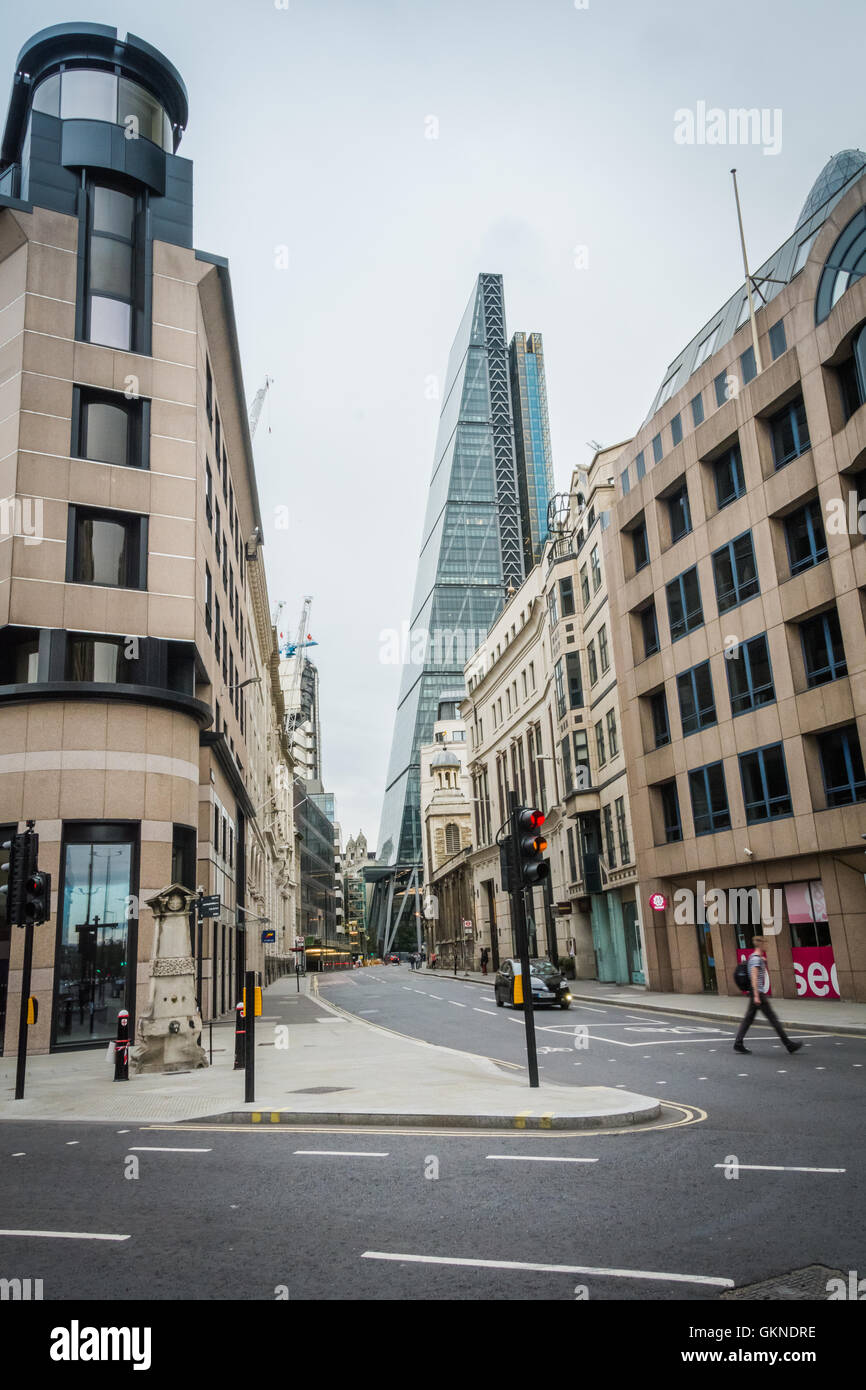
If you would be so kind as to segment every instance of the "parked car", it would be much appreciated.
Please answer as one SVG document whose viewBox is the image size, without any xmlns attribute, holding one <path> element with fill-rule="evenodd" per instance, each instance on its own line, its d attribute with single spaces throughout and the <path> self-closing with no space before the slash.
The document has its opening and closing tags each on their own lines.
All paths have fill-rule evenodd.
<svg viewBox="0 0 866 1390">
<path fill-rule="evenodd" d="M 557 1006 L 563 1009 L 569 1009 L 572 998 L 567 982 L 563 976 L 548 959 L 534 959 L 529 962 L 533 1007 Z M 523 1006 L 514 1004 L 514 978 L 520 974 L 520 961 L 512 958 L 503 960 L 495 977 L 494 992 L 496 1005 L 501 1008 L 507 1003 L 518 1008 Z"/>
</svg>

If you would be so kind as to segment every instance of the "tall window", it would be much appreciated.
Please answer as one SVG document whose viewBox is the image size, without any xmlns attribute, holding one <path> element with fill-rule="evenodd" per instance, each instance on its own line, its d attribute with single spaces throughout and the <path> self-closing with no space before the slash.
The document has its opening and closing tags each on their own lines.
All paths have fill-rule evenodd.
<svg viewBox="0 0 866 1390">
<path fill-rule="evenodd" d="M 800 624 L 800 628 L 807 685 L 812 688 L 847 675 L 847 664 L 837 612 L 834 608 Z"/>
<path fill-rule="evenodd" d="M 689 772 L 689 780 L 694 826 L 696 836 L 713 833 L 730 828 L 730 816 L 723 767 L 720 761 Z"/>
<path fill-rule="evenodd" d="M 615 800 L 615 810 L 620 856 L 620 862 L 624 865 L 630 861 L 630 854 L 624 802 L 624 798 L 620 797 Z"/>
<path fill-rule="evenodd" d="M 583 607 L 586 608 L 590 601 L 590 593 L 587 566 L 583 565 L 580 570 L 580 581 L 582 601 Z"/>
<path fill-rule="evenodd" d="M 670 528 L 672 542 L 676 542 L 692 530 L 687 486 L 684 482 L 681 487 L 667 499 Z"/>
<path fill-rule="evenodd" d="M 677 679 L 677 686 L 683 735 L 687 736 L 715 724 L 717 719 L 709 662 L 704 662 L 679 675 Z"/>
<path fill-rule="evenodd" d="M 86 271 L 86 317 L 84 337 L 91 342 L 129 351 L 141 345 L 135 342 L 135 321 L 140 292 L 136 250 L 137 198 L 114 188 L 91 183 L 88 190 L 88 233 Z"/>
<path fill-rule="evenodd" d="M 782 744 L 778 743 L 740 755 L 739 759 L 747 823 L 752 824 L 793 814 Z"/>
<path fill-rule="evenodd" d="M 742 460 L 739 444 L 735 444 L 713 463 L 717 503 L 720 510 L 746 493 Z"/>
<path fill-rule="evenodd" d="M 54 1045 L 100 1042 L 115 1036 L 118 1010 L 126 1004 L 130 960 L 135 960 L 135 898 L 138 888 L 134 881 L 137 828 L 105 823 L 67 822 L 62 846 L 59 894 L 59 942 L 55 975 Z"/>
<path fill-rule="evenodd" d="M 557 715 L 560 720 L 565 717 L 567 707 L 564 683 L 563 658 L 561 658 L 556 661 L 554 670 L 557 707 Z"/>
<path fill-rule="evenodd" d="M 548 614 L 550 627 L 554 628 L 559 621 L 557 590 L 554 583 L 549 592 L 547 601 L 548 605 Z"/>
<path fill-rule="evenodd" d="M 786 541 L 792 576 L 822 562 L 828 554 L 825 534 L 820 506 L 817 499 L 812 499 L 803 507 L 787 516 L 784 523 Z"/>
<path fill-rule="evenodd" d="M 670 743 L 670 737 L 669 720 L 665 692 L 663 688 L 650 696 L 650 707 L 652 719 L 654 739 L 654 745 L 657 749 Z"/>
<path fill-rule="evenodd" d="M 70 635 L 67 644 L 65 680 L 101 683 L 132 683 L 131 663 L 127 663 L 124 656 L 124 639 L 111 637 L 95 638 L 88 636 Z"/>
<path fill-rule="evenodd" d="M 704 623 L 697 569 L 693 567 L 669 583 L 666 587 L 668 610 L 672 642 L 675 641 Z"/>
<path fill-rule="evenodd" d="M 606 717 L 607 734 L 609 754 L 611 758 L 615 757 L 618 752 L 618 735 L 615 710 L 612 709 L 607 712 Z"/>
<path fill-rule="evenodd" d="M 645 658 L 648 658 L 659 651 L 660 647 L 655 606 L 653 601 L 649 606 L 643 609 L 640 614 Z"/>
<path fill-rule="evenodd" d="M 560 592 L 562 611 L 563 616 L 569 616 L 575 614 L 575 605 L 573 580 L 569 575 L 559 581 Z"/>
<path fill-rule="evenodd" d="M 649 563 L 648 541 L 645 521 L 641 520 L 634 528 L 631 533 L 635 571 L 639 571 Z"/>
<path fill-rule="evenodd" d="M 609 658 L 608 641 L 606 629 L 606 625 L 602 625 L 598 634 L 598 639 L 599 659 L 602 673 L 606 673 L 609 668 Z"/>
<path fill-rule="evenodd" d="M 751 532 L 746 532 L 713 553 L 712 560 L 718 608 L 720 613 L 744 603 L 760 591 Z"/>
<path fill-rule="evenodd" d="M 660 784 L 658 788 L 661 802 L 663 827 L 666 843 L 672 843 L 681 841 L 683 837 L 676 781 L 672 780 L 666 783 Z"/>
<path fill-rule="evenodd" d="M 671 431 L 672 445 L 676 447 L 682 440 L 683 435 L 682 426 L 681 415 L 678 413 L 672 417 L 670 425 Z"/>
<path fill-rule="evenodd" d="M 576 783 L 583 790 L 592 786 L 588 746 L 588 736 L 586 730 L 574 731 L 573 741 Z"/>
<path fill-rule="evenodd" d="M 583 698 L 581 668 L 579 654 L 575 652 L 566 654 L 566 671 L 568 686 L 568 699 L 570 708 L 580 708 L 583 704 Z"/>
<path fill-rule="evenodd" d="M 613 829 L 612 811 L 610 804 L 604 806 L 603 816 L 607 856 L 607 864 L 609 869 L 615 868 L 617 863 L 616 852 Z"/>
<path fill-rule="evenodd" d="M 205 625 L 207 634 L 211 635 L 212 625 L 213 585 L 211 572 L 208 566 L 205 564 Z"/>
<path fill-rule="evenodd" d="M 147 532 L 147 518 L 132 516 L 125 513 L 69 506 L 67 582 L 104 586 L 146 589 Z"/>
<path fill-rule="evenodd" d="M 696 427 L 702 423 L 704 419 L 704 412 L 702 396 L 699 392 L 692 400 L 690 404 L 692 413 L 693 423 Z"/>
<path fill-rule="evenodd" d="M 835 807 L 866 800 L 866 775 L 856 725 L 852 724 L 817 736 L 824 784 L 828 807 Z"/>
<path fill-rule="evenodd" d="M 761 634 L 740 644 L 736 652 L 725 660 L 732 715 L 736 716 L 776 700 L 766 634 Z"/>
<path fill-rule="evenodd" d="M 774 465 L 777 470 L 805 452 L 811 447 L 803 396 L 798 396 L 769 419 Z"/>
<path fill-rule="evenodd" d="M 606 761 L 604 734 L 604 728 L 602 722 L 598 721 L 595 726 L 596 747 L 597 753 L 597 760 L 599 767 L 603 766 Z"/>
<path fill-rule="evenodd" d="M 593 593 L 597 592 L 601 584 L 601 571 L 599 553 L 599 549 L 597 545 L 590 551 L 590 562 L 592 578 Z"/>
<path fill-rule="evenodd" d="M 130 467 L 148 467 L 148 437 L 149 403 L 141 399 L 127 400 L 122 394 L 75 386 L 73 393 L 73 426 L 72 455 L 93 461 Z"/>
<path fill-rule="evenodd" d="M 597 660 L 594 642 L 590 641 L 587 646 L 587 654 L 590 683 L 591 687 L 597 682 L 598 678 Z"/>
<path fill-rule="evenodd" d="M 445 839 L 446 853 L 452 855 L 460 851 L 460 835 L 458 826 L 454 823 L 449 823 L 445 829 Z"/>
</svg>

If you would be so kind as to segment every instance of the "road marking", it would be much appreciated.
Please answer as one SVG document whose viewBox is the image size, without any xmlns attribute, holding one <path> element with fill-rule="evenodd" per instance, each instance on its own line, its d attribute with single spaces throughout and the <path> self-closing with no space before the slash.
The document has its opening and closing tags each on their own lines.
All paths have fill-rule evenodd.
<svg viewBox="0 0 866 1390">
<path fill-rule="evenodd" d="M 406 986 L 402 986 L 403 989 L 408 992 L 413 992 L 411 987 Z M 420 991 L 415 991 L 418 992 Z"/>
<path fill-rule="evenodd" d="M 169 1147 L 147 1146 L 130 1146 L 130 1152 L 143 1151 L 163 1152 L 200 1153 L 205 1153 L 213 1151 L 209 1148 L 191 1148 Z"/>
<path fill-rule="evenodd" d="M 447 1001 L 456 1007 L 460 1007 L 464 1008 L 469 1007 L 465 1004 L 461 1003 L 457 1001 Z"/>
<path fill-rule="evenodd" d="M 734 1287 L 734 1280 L 716 1277 L 611 1268 L 487 1260 L 368 1251 L 362 1253 L 362 1258 L 409 1263 L 436 1264 L 440 1265 L 566 1274 L 571 1275 L 575 1274 L 681 1283 L 688 1283 L 728 1288 Z"/>
<path fill-rule="evenodd" d="M 306 1150 L 297 1150 L 293 1152 L 297 1155 L 318 1156 L 338 1156 L 367 1157 L 385 1157 L 389 1156 L 389 1152 L 355 1151 Z"/>
<path fill-rule="evenodd" d="M 441 1002 L 442 1002 L 442 998 L 431 993 L 429 997 L 436 999 Z M 416 992 L 420 992 L 424 993 L 424 991 L 418 991 Z"/>
<path fill-rule="evenodd" d="M 737 1163 L 738 1170 L 764 1171 L 793 1172 L 824 1173 L 846 1173 L 846 1168 L 832 1168 L 765 1165 L 749 1165 Z M 714 1168 L 725 1168 L 730 1165 L 717 1163 Z"/>
<path fill-rule="evenodd" d="M 584 1163 L 589 1164 L 598 1162 L 598 1158 L 585 1158 L 558 1156 L 519 1155 L 499 1154 L 489 1154 L 485 1157 L 490 1160 L 526 1162 L 524 1161 L 551 1162 Z"/>
<path fill-rule="evenodd" d="M 587 1011 L 605 1013 L 609 1011 L 605 1009 L 587 1005 L 581 1002 L 580 1002 L 579 1006 L 582 1010 Z"/>
<path fill-rule="evenodd" d="M 63 1231 L 0 1229 L 0 1236 L 34 1238 L 51 1238 L 85 1240 L 114 1241 L 125 1241 L 131 1238 L 129 1234 L 112 1234 Z"/>
<path fill-rule="evenodd" d="M 362 1015 L 367 1015 L 381 1012 L 377 1009 L 369 1009 L 367 1010 L 358 1011 Z"/>
<path fill-rule="evenodd" d="M 81 1141 L 66 1141 L 66 1146 L 77 1146 L 80 1142 Z"/>
<path fill-rule="evenodd" d="M 478 1008 L 477 1006 L 473 1006 L 473 1011 L 480 1012 L 488 1016 L 495 1016 L 494 1011 Z"/>
<path fill-rule="evenodd" d="M 14 1153 L 11 1156 L 13 1157 L 26 1156 L 26 1151 L 22 1151 Z"/>
<path fill-rule="evenodd" d="M 330 1016 L 326 1018 L 317 1017 L 315 1021 L 319 1023 L 329 1024 L 330 1023 L 344 1023 L 348 1021 L 347 1019 L 336 1016 Z"/>
</svg>

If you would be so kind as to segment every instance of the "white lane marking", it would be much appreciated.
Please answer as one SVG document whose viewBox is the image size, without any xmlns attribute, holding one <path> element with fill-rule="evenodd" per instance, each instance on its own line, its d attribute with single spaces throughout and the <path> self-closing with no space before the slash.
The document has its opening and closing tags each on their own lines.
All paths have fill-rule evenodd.
<svg viewBox="0 0 866 1390">
<path fill-rule="evenodd" d="M 447 1001 L 454 1006 L 464 1008 L 469 1007 L 465 1004 L 461 1003 L 457 1001 Z"/>
<path fill-rule="evenodd" d="M 586 1011 L 605 1013 L 610 1012 L 606 1009 L 587 1005 L 581 1001 L 579 1005 L 580 1009 Z"/>
<path fill-rule="evenodd" d="M 0 1229 L 0 1236 L 32 1238 L 51 1238 L 85 1240 L 114 1241 L 125 1241 L 131 1238 L 129 1234 L 84 1233 L 85 1232 L 12 1229 Z"/>
<path fill-rule="evenodd" d="M 380 1012 L 380 1010 L 376 1009 L 369 1009 L 360 1011 L 358 1012 L 362 1015 L 367 1015 Z"/>
<path fill-rule="evenodd" d="M 66 1146 L 77 1146 L 80 1142 L 81 1141 L 66 1141 Z"/>
<path fill-rule="evenodd" d="M 402 988 L 408 992 L 412 992 L 412 988 L 407 986 L 402 986 Z"/>
<path fill-rule="evenodd" d="M 129 1133 L 129 1129 L 123 1129 L 117 1131 L 118 1134 L 122 1134 Z"/>
<path fill-rule="evenodd" d="M 703 1076 L 698 1078 L 699 1081 L 704 1081 L 708 1079 L 706 1076 Z"/>
<path fill-rule="evenodd" d="M 315 1021 L 319 1023 L 329 1024 L 330 1023 L 338 1023 L 342 1024 L 347 1022 L 349 1020 L 336 1016 L 330 1016 L 326 1018 L 317 1017 Z"/>
<path fill-rule="evenodd" d="M 790 1172 L 829 1173 L 846 1173 L 846 1168 L 835 1168 L 784 1166 L 770 1165 L 749 1165 L 737 1163 L 738 1170 Z M 725 1168 L 729 1165 L 719 1163 L 714 1165 L 715 1168 Z"/>
<path fill-rule="evenodd" d="M 428 996 L 441 1002 L 442 1002 L 442 997 L 432 994 L 432 993 Z M 424 992 L 422 991 L 416 991 L 419 992 Z"/>
<path fill-rule="evenodd" d="M 11 1156 L 13 1157 L 26 1156 L 26 1151 L 22 1151 L 14 1153 Z"/>
<path fill-rule="evenodd" d="M 293 1153 L 297 1155 L 318 1156 L 330 1156 L 373 1157 L 385 1157 L 389 1156 L 389 1152 L 355 1151 L 306 1150 L 297 1150 Z"/>
<path fill-rule="evenodd" d="M 494 1011 L 487 1009 L 483 1009 L 473 1006 L 473 1011 L 479 1012 L 484 1014 L 487 1016 L 495 1016 Z"/>
<path fill-rule="evenodd" d="M 143 1151 L 164 1152 L 195 1153 L 204 1153 L 211 1152 L 212 1148 L 192 1148 L 170 1147 L 148 1146 L 129 1146 L 129 1152 Z"/>
<path fill-rule="evenodd" d="M 489 1154 L 485 1157 L 489 1160 L 528 1162 L 534 1161 L 544 1162 L 597 1163 L 599 1158 L 588 1158 L 549 1156 L 524 1155 Z"/>
<path fill-rule="evenodd" d="M 390 1261 L 468 1267 L 556 1273 L 572 1275 L 576 1274 L 697 1284 L 729 1288 L 734 1287 L 734 1280 L 716 1277 L 599 1267 L 577 1266 L 489 1260 L 368 1251 L 362 1253 L 362 1258 Z"/>
</svg>

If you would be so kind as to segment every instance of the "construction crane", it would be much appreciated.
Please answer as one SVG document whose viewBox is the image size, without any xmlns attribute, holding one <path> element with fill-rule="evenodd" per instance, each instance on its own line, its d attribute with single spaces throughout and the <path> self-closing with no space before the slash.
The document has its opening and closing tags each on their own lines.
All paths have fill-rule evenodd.
<svg viewBox="0 0 866 1390">
<path fill-rule="evenodd" d="M 254 437 L 261 413 L 265 398 L 269 388 L 272 383 L 272 379 L 266 376 L 264 386 L 258 390 L 249 411 L 249 427 L 251 440 Z"/>
</svg>

